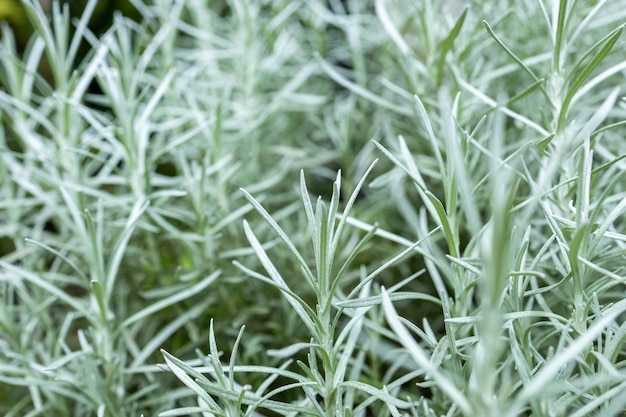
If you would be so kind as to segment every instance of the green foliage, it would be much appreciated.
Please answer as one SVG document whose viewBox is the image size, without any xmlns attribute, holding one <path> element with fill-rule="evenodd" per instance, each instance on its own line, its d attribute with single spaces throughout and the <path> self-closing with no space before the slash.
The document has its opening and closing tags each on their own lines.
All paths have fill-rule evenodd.
<svg viewBox="0 0 626 417">
<path fill-rule="evenodd" d="M 622 416 L 626 406 L 626 324 L 624 136 L 625 131 L 623 25 L 626 9 L 622 1 L 494 2 L 376 0 L 372 1 L 194 0 L 132 1 L 119 6 L 125 13 L 107 13 L 119 3 L 90 0 L 62 5 L 26 0 L 21 17 L 0 7 L 1 17 L 31 21 L 33 36 L 21 48 L 12 29 L 4 26 L 0 54 L 0 412 L 7 416 L 223 416 L 412 417 Z"/>
</svg>

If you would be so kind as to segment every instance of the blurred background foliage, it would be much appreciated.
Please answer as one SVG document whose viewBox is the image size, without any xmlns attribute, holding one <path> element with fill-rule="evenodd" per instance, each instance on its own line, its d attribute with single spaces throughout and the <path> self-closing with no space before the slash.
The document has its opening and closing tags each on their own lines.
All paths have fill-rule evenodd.
<svg viewBox="0 0 626 417">
<path fill-rule="evenodd" d="M 14 32 L 18 50 L 23 50 L 26 46 L 29 39 L 33 31 L 32 26 L 26 14 L 21 0 L 0 0 L 0 21 L 3 24 L 8 24 Z M 99 1 L 90 22 L 89 27 L 94 34 L 100 34 L 106 31 L 110 26 L 116 13 L 121 13 L 136 20 L 141 16 L 130 0 L 107 0 L 105 1 Z M 76 18 L 80 16 L 88 0 L 61 0 L 60 3 L 65 7 L 69 7 L 71 15 Z M 43 9 L 49 13 L 51 12 L 52 0 L 38 0 Z"/>
</svg>

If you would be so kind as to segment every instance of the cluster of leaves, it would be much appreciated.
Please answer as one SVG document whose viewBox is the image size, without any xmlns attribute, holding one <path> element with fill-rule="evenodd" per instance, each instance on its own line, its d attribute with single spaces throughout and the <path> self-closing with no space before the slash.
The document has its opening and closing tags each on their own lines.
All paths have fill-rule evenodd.
<svg viewBox="0 0 626 417">
<path fill-rule="evenodd" d="M 620 416 L 626 407 L 626 317 L 624 144 L 625 104 L 620 96 L 626 65 L 620 41 L 626 10 L 618 1 L 489 2 L 376 0 L 372 1 L 202 0 L 133 1 L 139 22 L 119 14 L 102 35 L 89 28 L 99 1 L 88 0 L 79 18 L 55 1 L 47 13 L 36 0 L 23 3 L 35 33 L 21 52 L 9 28 L 3 28 L 0 70 L 0 412 L 6 415 L 319 416 Z"/>
</svg>

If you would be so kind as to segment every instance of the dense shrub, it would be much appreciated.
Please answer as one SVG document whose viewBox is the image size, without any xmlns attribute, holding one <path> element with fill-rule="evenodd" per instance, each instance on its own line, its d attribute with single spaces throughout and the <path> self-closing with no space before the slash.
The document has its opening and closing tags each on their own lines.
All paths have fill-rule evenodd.
<svg viewBox="0 0 626 417">
<path fill-rule="evenodd" d="M 132 3 L 130 17 L 118 12 L 102 28 L 92 22 L 104 3 L 92 0 L 65 8 L 26 0 L 23 4 L 34 34 L 21 48 L 5 25 L 0 52 L 0 411 L 7 416 L 423 416 L 622 416 L 626 407 L 625 241 L 624 130 L 626 109 L 622 95 L 626 62 L 621 34 L 626 14 L 624 1 L 497 2 L 419 1 L 164 0 Z"/>
</svg>

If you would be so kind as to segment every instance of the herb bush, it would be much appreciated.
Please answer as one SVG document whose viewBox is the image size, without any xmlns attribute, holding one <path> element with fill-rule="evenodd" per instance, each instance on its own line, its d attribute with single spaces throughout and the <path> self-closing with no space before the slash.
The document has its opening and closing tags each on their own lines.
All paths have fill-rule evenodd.
<svg viewBox="0 0 626 417">
<path fill-rule="evenodd" d="M 3 26 L 0 67 L 0 414 L 8 416 L 498 416 L 623 416 L 626 408 L 626 259 L 625 104 L 621 89 L 626 71 L 622 34 L 626 13 L 625 1 L 572 1 L 500 2 L 448 0 L 404 1 L 179 0 L 133 1 L 140 18 L 115 17 L 108 31 L 91 31 L 90 21 L 98 2 L 90 0 L 76 19 L 56 1 L 45 11 L 37 1 L 25 0 L 24 8 L 35 32 L 24 49 L 17 48 L 11 28 Z"/>
</svg>

